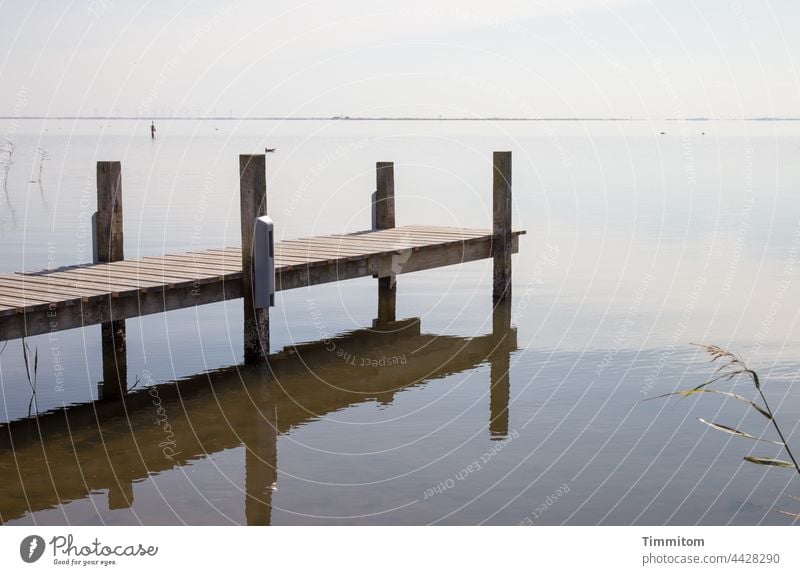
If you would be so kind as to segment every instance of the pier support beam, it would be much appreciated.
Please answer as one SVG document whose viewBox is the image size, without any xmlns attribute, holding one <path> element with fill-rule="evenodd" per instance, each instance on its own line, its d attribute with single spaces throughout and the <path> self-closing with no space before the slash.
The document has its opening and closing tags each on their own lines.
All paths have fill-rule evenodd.
<svg viewBox="0 0 800 575">
<path fill-rule="evenodd" d="M 512 245 L 511 222 L 512 198 L 511 186 L 512 170 L 512 157 L 511 152 L 493 152 L 493 233 L 492 252 L 494 261 L 493 266 L 493 302 L 497 303 L 503 300 L 511 301 L 511 263 Z"/>
<path fill-rule="evenodd" d="M 388 229 L 395 228 L 394 162 L 376 162 L 376 190 L 373 209 L 375 214 L 374 229 Z M 387 324 L 396 320 L 396 276 L 378 277 L 378 326 Z"/>
<path fill-rule="evenodd" d="M 124 260 L 123 239 L 123 219 L 121 173 L 121 162 L 97 162 L 97 189 L 96 250 L 98 262 L 105 263 Z M 116 320 L 101 323 L 103 375 L 102 398 L 117 398 L 127 393 L 127 370 L 126 323 L 124 319 Z"/>
<path fill-rule="evenodd" d="M 254 298 L 253 263 L 252 259 L 254 243 L 255 222 L 258 217 L 267 215 L 266 186 L 266 171 L 265 155 L 241 155 L 239 159 L 240 177 L 241 238 L 242 244 L 242 282 L 244 313 L 244 360 L 246 364 L 264 363 L 269 353 L 269 318 L 268 309 L 256 308 Z"/>
</svg>

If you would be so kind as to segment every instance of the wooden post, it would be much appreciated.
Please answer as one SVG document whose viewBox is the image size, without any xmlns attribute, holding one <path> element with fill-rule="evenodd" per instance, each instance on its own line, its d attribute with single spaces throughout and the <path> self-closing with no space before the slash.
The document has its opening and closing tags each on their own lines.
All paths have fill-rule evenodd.
<svg viewBox="0 0 800 575">
<path fill-rule="evenodd" d="M 246 364 L 264 363 L 269 352 L 269 318 L 268 309 L 255 308 L 254 301 L 253 263 L 252 259 L 255 222 L 257 218 L 267 214 L 266 189 L 266 172 L 265 155 L 240 155 L 240 196 L 242 259 L 242 283 L 244 314 L 244 360 Z"/>
<path fill-rule="evenodd" d="M 97 250 L 99 262 L 112 262 L 124 260 L 123 243 L 123 225 L 121 167 L 121 162 L 97 162 Z"/>
<path fill-rule="evenodd" d="M 394 166 L 393 162 L 376 162 L 375 223 L 376 230 L 395 228 Z M 394 276 L 378 278 L 378 326 L 387 324 L 396 320 L 396 280 Z"/>
<path fill-rule="evenodd" d="M 512 161 L 511 152 L 493 152 L 493 235 L 492 250 L 494 262 L 493 269 L 493 301 L 497 303 L 503 300 L 511 300 L 511 262 L 512 246 L 511 223 L 512 197 L 511 193 Z"/>
<path fill-rule="evenodd" d="M 97 162 L 97 190 L 96 249 L 98 261 L 102 263 L 120 261 L 124 259 L 123 240 L 123 223 L 121 169 L 121 162 Z M 101 323 L 101 339 L 103 370 L 102 398 L 117 398 L 127 393 L 127 371 L 126 326 L 125 320 L 114 320 Z"/>
<path fill-rule="evenodd" d="M 387 229 L 395 227 L 395 206 L 394 167 L 393 162 L 376 162 L 376 229 Z"/>
</svg>

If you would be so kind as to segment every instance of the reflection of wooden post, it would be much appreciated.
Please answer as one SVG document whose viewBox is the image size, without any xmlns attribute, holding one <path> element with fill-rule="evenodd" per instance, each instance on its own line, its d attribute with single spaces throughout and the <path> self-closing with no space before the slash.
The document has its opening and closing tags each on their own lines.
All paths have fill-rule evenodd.
<svg viewBox="0 0 800 575">
<path fill-rule="evenodd" d="M 511 190 L 512 162 L 511 152 L 494 152 L 493 157 L 493 236 L 492 249 L 494 261 L 493 274 L 493 299 L 495 303 L 505 299 L 511 300 L 511 259 L 512 249 L 511 216 L 512 203 Z"/>
<path fill-rule="evenodd" d="M 375 229 L 389 229 L 395 227 L 395 206 L 393 162 L 377 162 L 376 169 L 375 220 Z M 396 320 L 396 280 L 394 276 L 378 278 L 378 324 L 386 324 Z"/>
<path fill-rule="evenodd" d="M 263 391 L 257 395 L 262 399 L 253 410 L 256 420 L 254 424 L 254 431 L 245 443 L 246 452 L 245 459 L 246 476 L 245 481 L 246 500 L 245 505 L 245 516 L 247 525 L 271 525 L 272 494 L 277 483 L 277 436 L 276 405 L 270 401 L 267 393 Z"/>
<path fill-rule="evenodd" d="M 108 506 L 109 510 L 122 509 L 130 508 L 133 503 L 133 487 L 132 482 L 122 477 L 117 477 L 118 485 L 109 487 L 108 498 Z"/>
<path fill-rule="evenodd" d="M 102 393 L 102 399 L 117 398 L 127 393 L 127 361 L 126 338 L 126 327 L 125 320 L 115 320 L 108 322 L 102 322 L 101 327 L 102 373 L 103 378 Z"/>
<path fill-rule="evenodd" d="M 242 259 L 242 284 L 244 312 L 244 361 L 248 364 L 265 362 L 269 351 L 269 318 L 268 309 L 257 309 L 254 304 L 252 259 L 255 222 L 257 218 L 267 214 L 266 191 L 266 174 L 265 155 L 240 155 L 240 196 Z"/>
<path fill-rule="evenodd" d="M 396 283 L 394 283 L 394 277 L 379 278 L 378 295 L 378 325 L 385 325 L 396 321 Z"/>
<path fill-rule="evenodd" d="M 104 263 L 124 260 L 123 239 L 123 224 L 121 170 L 121 162 L 97 162 L 97 195 L 96 246 L 98 262 Z M 103 398 L 119 397 L 127 392 L 127 372 L 126 329 L 125 320 L 113 320 L 101 324 L 102 357 L 103 367 L 103 381 L 102 394 Z"/>
<path fill-rule="evenodd" d="M 511 351 L 515 346 L 515 334 L 510 325 L 511 314 L 510 301 L 506 300 L 495 304 L 493 311 L 493 319 L 492 342 L 495 347 L 489 358 L 490 362 L 490 440 L 502 440 L 508 436 L 509 426 L 510 380 L 509 376 Z"/>
</svg>

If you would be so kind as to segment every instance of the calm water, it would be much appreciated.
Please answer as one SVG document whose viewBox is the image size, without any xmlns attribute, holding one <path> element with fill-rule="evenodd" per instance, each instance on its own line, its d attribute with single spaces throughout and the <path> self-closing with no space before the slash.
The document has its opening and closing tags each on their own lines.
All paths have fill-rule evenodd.
<svg viewBox="0 0 800 575">
<path fill-rule="evenodd" d="M 725 435 L 701 425 L 698 416 L 772 438 L 765 419 L 742 403 L 718 397 L 637 403 L 644 398 L 700 384 L 713 368 L 690 342 L 713 342 L 741 353 L 766 380 L 765 392 L 791 440 L 800 451 L 800 342 L 796 325 L 800 311 L 800 123 L 559 122 L 505 123 L 377 122 L 160 122 L 157 141 L 149 140 L 149 121 L 1 121 L 16 146 L 5 192 L 0 191 L 0 272 L 89 261 L 91 249 L 84 234 L 94 205 L 96 160 L 122 160 L 126 257 L 238 244 L 238 154 L 277 148 L 268 158 L 268 203 L 280 238 L 367 229 L 376 160 L 395 161 L 398 223 L 488 227 L 491 220 L 491 151 L 508 148 L 514 152 L 514 223 L 528 231 L 514 260 L 514 299 L 509 310 L 491 310 L 491 262 L 478 262 L 399 277 L 396 332 L 381 335 L 370 330 L 377 308 L 376 284 L 371 278 L 279 293 L 271 315 L 271 370 L 242 369 L 241 300 L 128 320 L 128 375 L 133 391 L 125 402 L 100 401 L 101 359 L 98 326 L 28 339 L 39 358 L 36 404 L 32 404 L 20 340 L 9 342 L 0 355 L 2 406 L 0 433 L 0 522 L 11 524 L 266 524 L 788 524 L 773 508 L 800 510 L 786 494 L 800 495 L 800 484 L 790 471 L 745 464 L 744 455 L 777 456 L 777 447 Z M 742 383 L 731 389 L 749 396 L 753 391 Z"/>
</svg>

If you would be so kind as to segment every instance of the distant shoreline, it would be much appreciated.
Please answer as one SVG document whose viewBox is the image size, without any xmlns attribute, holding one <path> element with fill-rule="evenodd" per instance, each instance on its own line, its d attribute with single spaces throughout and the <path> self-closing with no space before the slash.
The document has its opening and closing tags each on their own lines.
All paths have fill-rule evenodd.
<svg viewBox="0 0 800 575">
<path fill-rule="evenodd" d="M 676 121 L 699 122 L 728 121 L 758 121 L 771 122 L 800 121 L 797 117 L 701 118 L 640 118 L 548 117 L 537 118 L 527 117 L 449 117 L 339 117 L 283 117 L 193 116 L 48 116 L 13 116 L 1 115 L 0 120 L 76 120 L 129 121 L 133 120 L 148 121 L 315 121 L 419 121 L 432 122 L 436 121 L 447 122 L 584 122 L 588 121 L 607 122 L 641 122 Z"/>
</svg>

